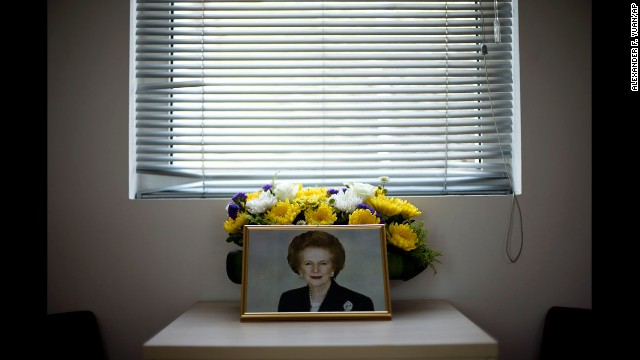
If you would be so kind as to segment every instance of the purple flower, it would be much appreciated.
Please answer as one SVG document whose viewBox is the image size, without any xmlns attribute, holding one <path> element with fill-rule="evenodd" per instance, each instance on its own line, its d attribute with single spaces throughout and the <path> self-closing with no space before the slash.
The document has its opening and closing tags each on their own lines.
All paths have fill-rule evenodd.
<svg viewBox="0 0 640 360">
<path fill-rule="evenodd" d="M 247 196 L 246 194 L 242 192 L 238 192 L 237 194 L 233 196 L 231 200 L 235 203 L 238 203 L 245 202 L 247 198 Z"/>
<path fill-rule="evenodd" d="M 266 184 L 262 187 L 263 191 L 267 191 L 271 189 L 272 189 L 273 185 L 271 184 Z"/>
<path fill-rule="evenodd" d="M 362 203 L 356 206 L 357 209 L 365 209 L 369 210 L 372 214 L 375 214 L 375 210 L 373 208 L 368 205 L 364 203 Z"/>
<path fill-rule="evenodd" d="M 335 189 L 331 188 L 327 190 L 327 194 L 330 196 L 331 195 L 336 194 L 340 192 L 340 190 Z"/>
<path fill-rule="evenodd" d="M 236 219 L 240 210 L 240 208 L 237 204 L 233 202 L 229 202 L 227 206 L 227 208 L 228 216 L 233 219 Z"/>
</svg>

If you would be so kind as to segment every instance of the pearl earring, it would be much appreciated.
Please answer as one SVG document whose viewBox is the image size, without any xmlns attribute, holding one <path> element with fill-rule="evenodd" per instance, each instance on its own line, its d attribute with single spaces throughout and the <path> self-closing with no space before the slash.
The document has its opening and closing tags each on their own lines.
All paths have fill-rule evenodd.
<svg viewBox="0 0 640 360">
<path fill-rule="evenodd" d="M 334 277 L 334 273 L 333 271 L 330 275 L 330 277 Z"/>
<path fill-rule="evenodd" d="M 301 279 L 305 278 L 304 277 L 302 273 L 299 273 L 300 280 Z"/>
</svg>

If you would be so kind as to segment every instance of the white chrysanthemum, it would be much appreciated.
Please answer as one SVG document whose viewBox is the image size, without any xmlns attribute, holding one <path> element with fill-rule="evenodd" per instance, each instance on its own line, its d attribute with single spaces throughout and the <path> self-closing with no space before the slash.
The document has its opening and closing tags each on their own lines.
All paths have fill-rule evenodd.
<svg viewBox="0 0 640 360">
<path fill-rule="evenodd" d="M 363 183 L 349 182 L 347 182 L 343 184 L 349 188 L 349 189 L 354 191 L 357 195 L 358 196 L 364 199 L 372 195 L 373 195 L 377 188 L 377 187 L 369 184 Z"/>
<path fill-rule="evenodd" d="M 293 200 L 298 192 L 301 188 L 301 184 L 289 183 L 281 183 L 274 186 L 273 191 L 279 201 L 285 201 L 286 199 Z"/>
<path fill-rule="evenodd" d="M 343 212 L 351 213 L 355 210 L 357 205 L 361 204 L 363 202 L 363 198 L 359 197 L 350 187 L 345 191 L 341 191 L 335 194 L 331 195 L 330 199 L 333 199 L 333 206 L 337 209 Z"/>
<path fill-rule="evenodd" d="M 277 202 L 277 198 L 271 192 L 267 191 L 263 191 L 259 196 L 260 197 L 247 201 L 246 207 L 251 214 L 257 215 L 262 214 L 273 207 Z"/>
</svg>

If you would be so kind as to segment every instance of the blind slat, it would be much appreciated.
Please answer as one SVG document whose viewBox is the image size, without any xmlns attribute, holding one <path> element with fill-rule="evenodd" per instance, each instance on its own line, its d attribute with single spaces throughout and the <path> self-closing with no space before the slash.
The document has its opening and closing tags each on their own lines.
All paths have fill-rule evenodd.
<svg viewBox="0 0 640 360">
<path fill-rule="evenodd" d="M 164 89 L 165 88 L 150 88 L 143 91 L 139 89 L 136 101 L 147 94 L 164 95 L 171 95 L 194 94 L 202 95 L 221 94 L 334 94 L 366 94 L 379 93 L 392 94 L 397 93 L 416 94 L 414 93 L 427 94 L 442 94 L 442 87 L 432 86 L 416 86 L 412 87 L 404 86 L 381 86 L 355 87 L 343 88 L 322 86 L 320 87 L 277 87 L 231 87 L 213 86 L 206 87 L 200 86 L 194 87 L 192 86 L 188 88 L 180 87 Z M 491 84 L 490 87 L 485 84 L 475 85 L 469 86 L 449 86 L 447 90 L 449 96 L 455 96 L 456 94 L 465 93 L 472 94 L 479 97 L 488 96 L 487 92 L 495 93 L 504 92 L 512 93 L 513 88 L 508 84 L 502 85 Z"/>
<path fill-rule="evenodd" d="M 507 144 L 512 140 L 509 134 L 496 135 L 495 133 L 484 134 L 449 134 L 446 139 L 441 136 L 426 135 L 424 136 L 404 137 L 399 140 L 394 140 L 394 143 L 399 145 L 406 144 L 441 144 L 445 143 L 452 144 L 465 144 L 474 143 L 487 144 L 500 143 Z M 146 146 L 140 142 L 146 141 L 140 139 L 139 144 L 138 154 L 171 154 L 192 153 L 195 151 L 199 153 L 206 153 L 201 143 L 184 143 L 182 148 L 175 146 L 171 149 L 168 145 L 181 145 L 177 143 L 172 144 L 169 140 L 164 140 L 162 147 L 152 146 Z M 303 138 L 280 138 L 277 143 L 284 145 L 315 144 L 322 144 L 322 140 Z M 246 141 L 239 140 L 232 138 L 218 138 L 213 145 L 246 145 Z M 376 143 L 369 137 L 353 137 L 347 141 L 351 144 L 369 144 Z M 253 139 L 251 144 L 271 144 L 274 142 L 270 139 Z M 343 144 L 345 139 L 326 139 L 325 144 Z M 378 141 L 384 144 L 389 143 L 382 140 Z"/>
<path fill-rule="evenodd" d="M 453 11 L 447 13 L 395 11 L 380 11 L 372 10 L 370 11 L 327 11 L 289 12 L 285 11 L 279 12 L 236 12 L 214 11 L 204 11 L 204 13 L 196 11 L 175 11 L 174 13 L 160 12 L 150 12 L 137 16 L 137 21 L 154 20 L 163 20 L 167 21 L 176 20 L 196 20 L 201 21 L 205 20 L 228 19 L 330 19 L 340 19 L 344 18 L 355 19 L 366 19 L 370 18 L 381 19 L 430 19 L 437 18 L 437 20 L 422 20 L 423 26 L 478 26 L 482 25 L 482 20 L 476 20 L 479 16 L 478 12 L 465 13 L 467 12 L 460 13 Z M 303 26 L 324 26 L 322 21 L 316 21 Z M 491 13 L 487 11 L 484 15 L 486 20 L 492 18 Z M 447 20 L 442 19 L 446 14 Z M 248 22 L 247 26 L 252 26 Z"/>
<path fill-rule="evenodd" d="M 349 94 L 341 95 L 326 95 L 322 97 L 311 95 L 304 96 L 294 95 L 284 96 L 280 94 L 272 96 L 231 96 L 227 95 L 207 96 L 203 99 L 208 103 L 227 102 L 261 102 L 278 103 L 301 102 L 405 102 L 442 102 L 496 100 L 511 100 L 511 94 L 505 93 L 497 93 L 492 95 L 486 94 L 466 94 L 433 95 L 418 94 L 418 95 L 409 94 L 385 95 L 355 95 Z M 139 96 L 136 101 L 140 103 L 166 103 L 168 99 L 148 96 Z M 172 103 L 187 102 L 194 102 L 188 97 L 179 97 L 177 93 L 171 100 Z"/>
<path fill-rule="evenodd" d="M 479 35 L 475 34 L 472 36 L 462 35 L 445 37 L 444 35 L 440 36 L 417 37 L 397 36 L 376 37 L 364 36 L 315 36 L 300 37 L 288 36 L 264 36 L 259 37 L 223 36 L 207 36 L 203 39 L 201 31 L 196 30 L 190 31 L 183 31 L 173 30 L 162 34 L 151 32 L 144 34 L 140 33 L 139 35 L 164 35 L 161 37 L 146 37 L 137 39 L 136 45 L 172 45 L 195 44 L 213 45 L 232 44 L 245 44 L 253 46 L 267 44 L 374 44 L 378 43 L 389 44 L 426 44 L 461 43 L 473 43 L 479 40 Z M 506 42 L 511 42 L 511 35 L 504 35 L 502 40 Z"/>
<path fill-rule="evenodd" d="M 377 112 L 368 113 L 358 112 L 354 113 L 332 112 L 319 113 L 315 112 L 309 113 L 295 113 L 291 112 L 263 113 L 248 112 L 230 113 L 217 113 L 213 112 L 206 115 L 206 119 L 225 119 L 229 120 L 246 119 L 295 119 L 306 120 L 329 119 L 333 120 L 352 119 L 376 119 L 380 118 L 387 119 L 405 119 L 409 118 L 426 119 L 442 119 L 444 114 L 440 111 L 422 111 L 414 112 L 410 111 L 402 112 L 379 111 Z M 512 115 L 511 109 L 494 109 L 493 111 L 485 109 L 471 111 L 467 110 L 457 111 L 450 111 L 447 116 L 451 119 L 502 116 L 507 116 Z M 158 114 L 138 113 L 135 120 L 160 120 L 183 119 L 204 119 L 203 114 L 172 114 L 164 113 Z"/>
<path fill-rule="evenodd" d="M 198 11 L 203 9 L 207 11 L 253 11 L 260 10 L 264 11 L 285 10 L 294 10 L 296 11 L 313 10 L 422 10 L 458 11 L 465 10 L 478 10 L 480 4 L 473 3 L 461 4 L 452 3 L 452 4 L 420 2 L 385 3 L 387 4 L 373 3 L 366 4 L 353 2 L 347 3 L 343 2 L 315 1 L 311 4 L 299 1 L 295 3 L 291 2 L 266 4 L 263 2 L 257 4 L 237 2 L 232 4 L 228 3 L 210 2 L 202 4 L 187 4 L 176 2 L 177 5 L 169 5 L 156 1 L 152 1 L 153 5 L 138 5 L 137 11 L 160 11 L 164 12 L 175 11 Z M 485 11 L 492 12 L 493 8 L 492 4 L 483 4 Z M 139 2 L 139 4 L 144 4 L 144 2 Z M 501 9 L 505 9 L 504 5 Z"/>
<path fill-rule="evenodd" d="M 235 55 L 231 54 L 215 54 L 207 53 L 203 55 L 163 54 L 139 54 L 135 57 L 137 61 L 165 61 L 169 62 L 196 61 L 228 61 L 232 60 L 237 61 L 288 60 L 320 60 L 324 61 L 343 60 L 371 60 L 372 57 L 361 54 L 348 54 L 350 53 L 316 55 L 306 54 L 259 54 L 243 53 Z M 416 54 L 410 54 L 402 53 L 398 54 L 386 53 L 376 55 L 373 60 L 390 60 L 396 61 L 401 60 L 442 61 L 473 60 L 480 61 L 484 60 L 478 52 L 458 53 L 452 53 L 440 52 L 442 53 Z M 511 54 L 507 52 L 496 52 L 489 47 L 492 55 L 491 59 L 498 60 L 511 59 Z M 479 51 L 479 45 L 475 49 Z"/>
</svg>

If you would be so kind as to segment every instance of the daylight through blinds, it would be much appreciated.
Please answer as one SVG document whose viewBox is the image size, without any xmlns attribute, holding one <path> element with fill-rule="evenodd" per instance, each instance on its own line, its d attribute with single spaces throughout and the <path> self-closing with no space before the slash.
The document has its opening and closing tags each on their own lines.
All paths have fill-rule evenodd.
<svg viewBox="0 0 640 360">
<path fill-rule="evenodd" d="M 341 187 L 345 181 L 378 184 L 378 176 L 388 176 L 391 180 L 386 186 L 390 195 L 471 194 L 512 193 L 510 181 L 513 125 L 513 34 L 511 1 L 337 1 L 137 1 L 134 5 L 134 100 L 135 167 L 138 198 L 227 198 L 240 191 L 252 192 L 271 180 L 300 182 L 305 186 Z M 487 49 L 486 60 L 480 48 L 483 43 Z M 500 30 L 500 37 L 494 37 L 494 28 Z M 498 26 L 493 27 L 498 13 Z"/>
</svg>

